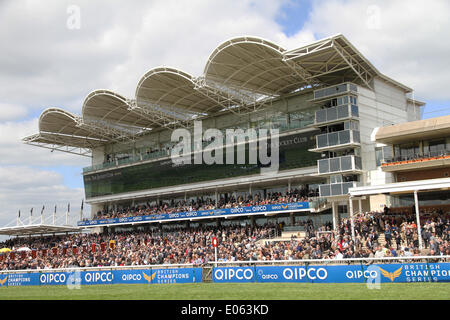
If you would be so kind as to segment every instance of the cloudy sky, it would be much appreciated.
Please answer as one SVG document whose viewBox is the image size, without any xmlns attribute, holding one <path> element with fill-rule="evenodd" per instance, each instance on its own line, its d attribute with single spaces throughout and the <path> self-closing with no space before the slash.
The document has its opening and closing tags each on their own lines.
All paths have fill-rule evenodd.
<svg viewBox="0 0 450 320">
<path fill-rule="evenodd" d="M 248 35 L 263 37 L 289 49 L 295 48 L 324 37 L 342 33 L 383 73 L 415 89 L 415 98 L 427 102 L 424 118 L 450 114 L 450 43 L 448 39 L 450 28 L 450 2 L 446 0 L 371 0 L 277 1 L 215 0 L 163 1 L 73 0 L 0 0 L 0 226 L 7 224 L 15 219 L 19 210 L 28 218 L 31 207 L 38 216 L 43 205 L 48 216 L 57 204 L 58 215 L 62 217 L 70 201 L 72 215 L 78 214 L 84 196 L 81 173 L 82 167 L 89 166 L 89 159 L 25 145 L 20 141 L 23 137 L 37 132 L 39 114 L 48 107 L 61 107 L 80 115 L 83 100 L 90 91 L 100 88 L 111 89 L 131 98 L 141 76 L 148 70 L 161 65 L 180 68 L 196 76 L 201 75 L 208 56 L 220 43 L 235 36 Z"/>
</svg>

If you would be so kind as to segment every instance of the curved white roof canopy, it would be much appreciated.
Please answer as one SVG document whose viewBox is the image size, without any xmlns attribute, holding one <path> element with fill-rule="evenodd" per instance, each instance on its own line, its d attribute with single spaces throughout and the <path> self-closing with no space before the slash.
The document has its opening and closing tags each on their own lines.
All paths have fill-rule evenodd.
<svg viewBox="0 0 450 320">
<path fill-rule="evenodd" d="M 149 121 L 130 111 L 131 106 L 126 98 L 110 90 L 99 89 L 88 94 L 84 101 L 82 109 L 82 117 L 83 121 L 93 120 L 109 122 L 115 124 L 119 124 L 136 127 L 149 127 L 150 125 Z"/>
<path fill-rule="evenodd" d="M 22 140 L 28 144 L 42 147 L 54 150 L 58 150 L 85 156 L 89 154 L 91 149 L 102 145 L 107 142 L 102 136 L 81 125 L 80 117 L 62 109 L 58 108 L 49 108 L 42 113 L 39 119 L 39 133 L 31 136 L 26 137 Z"/>
<path fill-rule="evenodd" d="M 207 83 L 210 82 L 234 88 L 238 90 L 242 90 L 264 95 L 276 95 L 287 93 L 307 84 L 303 78 L 289 65 L 283 61 L 285 49 L 264 39 L 253 37 L 241 37 L 229 40 L 223 43 L 216 48 L 210 56 L 204 70 L 204 75 Z"/>
<path fill-rule="evenodd" d="M 200 89 L 192 76 L 178 69 L 166 67 L 160 67 L 148 71 L 141 79 L 138 84 L 136 91 L 136 100 L 138 107 L 148 108 L 149 107 L 165 113 L 170 117 L 178 119 L 184 115 L 190 116 L 197 115 L 203 115 L 218 112 L 224 108 L 209 95 Z"/>
<path fill-rule="evenodd" d="M 45 133 L 55 135 L 64 136 L 79 137 L 89 139 L 97 140 L 101 140 L 104 138 L 102 136 L 90 130 L 80 126 L 80 122 L 81 118 L 69 112 L 59 108 L 49 108 L 44 111 L 41 115 L 39 119 L 39 133 Z"/>
<path fill-rule="evenodd" d="M 316 86 L 327 86 L 345 82 L 352 82 L 369 87 L 373 86 L 372 79 L 376 77 L 400 88 L 406 93 L 412 90 L 380 73 L 344 36 L 339 34 L 289 51 L 267 40 L 255 37 L 237 37 L 220 44 L 211 54 L 204 69 L 204 74 L 197 78 L 174 68 L 162 67 L 152 69 L 141 78 L 136 89 L 135 101 L 127 99 L 120 95 L 109 90 L 95 90 L 88 95 L 83 104 L 82 118 L 58 108 L 52 108 L 44 111 L 39 122 L 40 134 L 25 138 L 26 142 L 36 139 L 46 140 L 57 135 L 65 137 L 62 143 L 69 145 L 87 145 L 81 141 L 94 141 L 103 143 L 130 139 L 150 128 L 185 125 L 187 121 L 225 110 L 255 110 L 263 105 L 270 107 L 265 99 Z"/>
</svg>

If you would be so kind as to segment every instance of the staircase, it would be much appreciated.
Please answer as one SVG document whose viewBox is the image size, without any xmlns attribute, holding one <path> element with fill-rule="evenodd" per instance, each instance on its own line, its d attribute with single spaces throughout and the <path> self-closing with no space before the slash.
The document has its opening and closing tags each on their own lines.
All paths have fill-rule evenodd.
<svg viewBox="0 0 450 320">
<path fill-rule="evenodd" d="M 385 246 L 386 242 L 384 233 L 380 233 L 378 238 L 377 241 L 380 246 L 383 247 Z M 367 247 L 365 243 L 365 241 L 364 241 L 361 248 L 363 249 L 367 249 Z M 392 245 L 392 241 L 391 239 L 391 243 Z"/>
</svg>

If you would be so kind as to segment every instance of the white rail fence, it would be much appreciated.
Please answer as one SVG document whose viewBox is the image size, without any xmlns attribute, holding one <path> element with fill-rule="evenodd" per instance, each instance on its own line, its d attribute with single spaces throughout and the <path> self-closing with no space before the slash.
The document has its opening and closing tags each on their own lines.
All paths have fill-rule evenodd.
<svg viewBox="0 0 450 320">
<path fill-rule="evenodd" d="M 118 266 L 86 267 L 81 267 L 73 266 L 65 268 L 43 269 L 1 270 L 0 274 L 48 272 L 62 272 L 85 271 L 99 271 L 122 270 L 145 269 L 162 269 L 185 268 L 201 267 L 202 268 L 216 266 L 226 267 L 233 266 L 270 266 L 321 265 L 363 265 L 380 264 L 403 263 L 439 263 L 450 262 L 450 256 L 422 256 L 400 257 L 365 258 L 331 259 L 315 259 L 293 260 L 275 260 L 263 261 L 259 260 L 251 261 L 210 261 L 203 264 L 164 264 L 140 265 Z"/>
</svg>

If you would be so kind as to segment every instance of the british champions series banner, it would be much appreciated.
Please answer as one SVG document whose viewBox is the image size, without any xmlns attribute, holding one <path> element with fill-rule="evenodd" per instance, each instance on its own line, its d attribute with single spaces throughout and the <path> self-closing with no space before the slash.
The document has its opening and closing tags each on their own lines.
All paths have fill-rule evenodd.
<svg viewBox="0 0 450 320">
<path fill-rule="evenodd" d="M 322 265 L 300 266 L 264 266 L 242 267 L 220 267 L 214 268 L 213 275 L 213 281 L 218 283 L 231 282 L 281 282 L 326 283 L 362 283 L 370 281 L 383 283 L 410 282 L 450 282 L 450 263 L 408 263 L 406 264 L 387 264 L 365 265 L 344 265 L 326 266 Z"/>
<path fill-rule="evenodd" d="M 120 218 L 103 219 L 95 220 L 79 221 L 77 226 L 91 226 L 124 223 L 129 223 L 164 220 L 175 220 L 217 216 L 236 215 L 245 215 L 257 213 L 262 213 L 279 212 L 301 210 L 309 210 L 309 202 L 295 202 L 297 203 L 275 204 L 271 204 L 258 206 L 254 206 L 231 208 L 207 210 L 182 212 L 149 215 L 143 216 L 135 216 Z"/>
<path fill-rule="evenodd" d="M 0 286 L 19 286 L 42 285 L 48 286 L 57 285 L 65 285 L 69 286 L 78 285 L 115 284 L 154 284 L 177 283 L 189 283 L 202 282 L 202 268 L 170 268 L 168 269 L 150 268 L 148 269 L 118 270 L 94 271 L 53 272 L 47 271 L 43 271 L 39 272 L 2 274 L 0 276 Z"/>
</svg>

